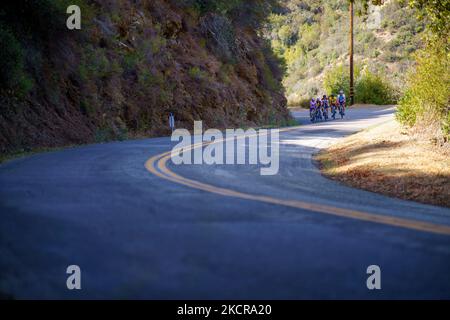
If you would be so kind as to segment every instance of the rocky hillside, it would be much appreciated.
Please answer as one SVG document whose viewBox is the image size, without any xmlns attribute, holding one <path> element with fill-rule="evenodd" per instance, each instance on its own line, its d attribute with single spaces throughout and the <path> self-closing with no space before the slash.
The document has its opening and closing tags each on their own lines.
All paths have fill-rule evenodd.
<svg viewBox="0 0 450 320">
<path fill-rule="evenodd" d="M 178 127 L 191 128 L 194 120 L 203 120 L 206 127 L 222 128 L 235 126 L 282 125 L 290 120 L 281 83 L 282 74 L 266 40 L 258 35 L 259 24 L 269 12 L 272 1 L 258 0 L 242 1 L 164 0 L 130 1 L 126 0 L 94 1 L 38 0 L 34 1 L 19 0 L 2 4 L 0 11 L 0 39 L 3 53 L 0 58 L 1 77 L 0 108 L 0 146 L 2 153 L 31 149 L 37 147 L 50 147 L 111 140 L 137 136 L 154 136 L 168 134 L 168 114 L 173 111 Z M 80 5 L 82 14 L 82 29 L 69 31 L 66 27 L 66 7 L 74 3 Z"/>
<path fill-rule="evenodd" d="M 349 22 L 348 17 L 348 0 L 285 0 L 283 10 L 271 16 L 271 23 L 266 35 L 271 41 L 274 49 L 280 57 L 285 59 L 287 67 L 287 73 L 284 83 L 290 104 L 296 104 L 315 95 L 324 93 L 323 82 L 325 74 L 331 69 L 339 65 L 348 65 Z M 413 59 L 413 54 L 421 45 L 421 39 L 424 28 L 424 23 L 417 20 L 415 11 L 409 7 L 407 1 L 395 0 L 385 0 L 383 5 L 379 6 L 370 5 L 368 9 L 363 7 L 360 1 L 355 1 L 355 59 L 358 69 L 369 68 L 373 72 L 386 76 L 388 80 L 398 91 L 402 91 L 407 71 L 411 66 Z"/>
</svg>

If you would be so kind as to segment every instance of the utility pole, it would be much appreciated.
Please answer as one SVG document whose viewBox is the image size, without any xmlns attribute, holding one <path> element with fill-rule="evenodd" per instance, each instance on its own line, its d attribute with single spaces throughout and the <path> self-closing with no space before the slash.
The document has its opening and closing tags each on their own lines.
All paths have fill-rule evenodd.
<svg viewBox="0 0 450 320">
<path fill-rule="evenodd" d="M 354 3 L 354 0 L 350 0 L 350 42 L 349 46 L 350 70 L 350 105 L 354 105 L 354 63 L 353 56 L 354 38 L 354 34 L 353 30 L 354 24 L 354 11 L 353 7 Z"/>
</svg>

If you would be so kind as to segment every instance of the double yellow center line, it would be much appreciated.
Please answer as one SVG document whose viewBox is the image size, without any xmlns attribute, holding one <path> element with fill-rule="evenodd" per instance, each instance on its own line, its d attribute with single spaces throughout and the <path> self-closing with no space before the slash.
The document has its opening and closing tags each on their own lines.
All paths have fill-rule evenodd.
<svg viewBox="0 0 450 320">
<path fill-rule="evenodd" d="M 246 193 L 230 189 L 219 187 L 183 177 L 173 172 L 166 166 L 171 157 L 171 151 L 170 151 L 151 157 L 145 164 L 146 169 L 153 174 L 163 179 L 167 180 L 196 189 L 220 195 L 248 200 L 257 201 L 270 204 L 279 205 L 337 216 L 404 228 L 426 232 L 445 235 L 450 235 L 450 226 L 403 218 L 377 214 L 325 205 L 296 200 L 282 199 L 268 196 Z M 210 142 L 196 144 L 183 150 L 184 152 L 198 148 L 201 148 Z M 284 132 L 298 129 L 299 127 L 282 128 L 279 132 Z M 227 139 L 223 139 L 212 142 L 215 143 L 223 142 Z M 176 149 L 174 152 L 180 151 Z"/>
</svg>

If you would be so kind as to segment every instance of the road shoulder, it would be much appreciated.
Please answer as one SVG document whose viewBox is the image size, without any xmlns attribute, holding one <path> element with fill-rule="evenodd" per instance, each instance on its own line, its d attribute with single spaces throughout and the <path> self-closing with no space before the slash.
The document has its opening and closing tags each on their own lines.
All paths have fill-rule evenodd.
<svg viewBox="0 0 450 320">
<path fill-rule="evenodd" d="M 411 135 L 407 130 L 402 128 L 394 119 L 345 138 L 328 148 L 318 153 L 315 158 L 319 163 L 322 173 L 327 177 L 341 182 L 350 186 L 399 198 L 435 205 L 450 207 L 450 155 L 445 151 L 435 146 L 427 139 Z"/>
</svg>

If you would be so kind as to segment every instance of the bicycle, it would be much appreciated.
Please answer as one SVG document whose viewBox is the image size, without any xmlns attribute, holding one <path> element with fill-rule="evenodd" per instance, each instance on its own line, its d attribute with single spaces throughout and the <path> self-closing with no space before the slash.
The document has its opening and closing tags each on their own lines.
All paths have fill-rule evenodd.
<svg viewBox="0 0 450 320">
<path fill-rule="evenodd" d="M 341 119 L 343 119 L 345 115 L 345 103 L 339 103 L 339 113 L 341 117 Z"/>
<path fill-rule="evenodd" d="M 328 119 L 328 107 L 324 107 L 323 110 L 323 117 L 326 122 Z"/>
<path fill-rule="evenodd" d="M 337 119 L 336 118 L 336 105 L 334 104 L 332 104 L 331 108 L 331 112 L 333 120 Z"/>
</svg>

